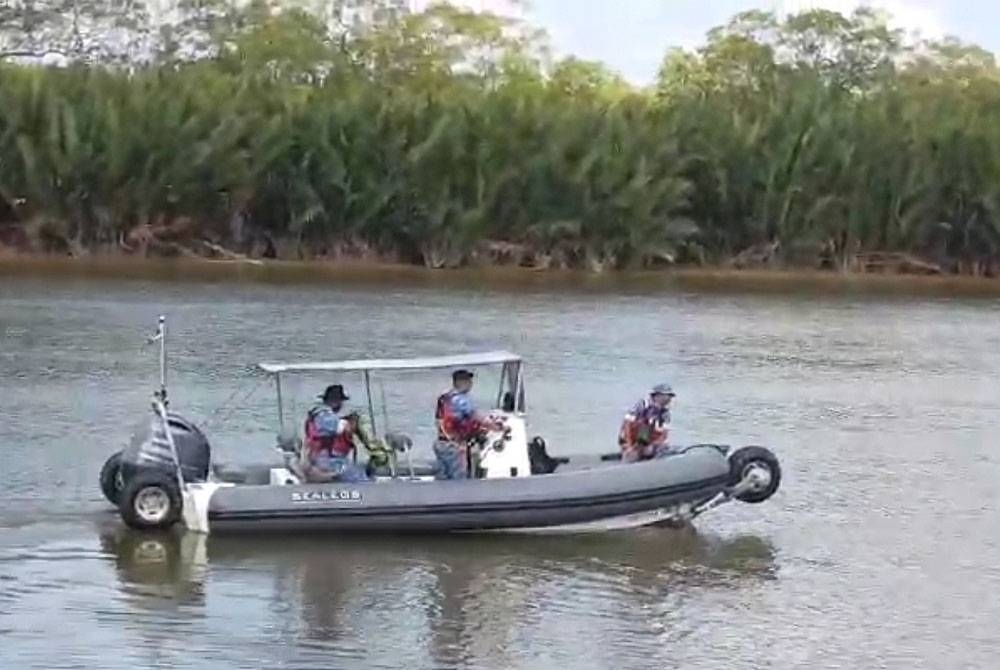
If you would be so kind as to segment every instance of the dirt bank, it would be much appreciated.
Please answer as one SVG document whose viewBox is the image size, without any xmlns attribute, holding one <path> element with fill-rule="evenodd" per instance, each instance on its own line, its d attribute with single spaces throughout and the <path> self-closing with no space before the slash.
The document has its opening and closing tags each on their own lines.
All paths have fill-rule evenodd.
<svg viewBox="0 0 1000 670">
<path fill-rule="evenodd" d="M 801 293 L 818 295 L 852 293 L 958 296 L 1000 296 L 1000 280 L 948 275 L 929 276 L 896 274 L 847 273 L 813 270 L 782 270 L 676 267 L 657 271 L 596 273 L 567 270 L 542 270 L 505 266 L 434 270 L 412 265 L 364 261 L 321 262 L 315 261 L 172 259 L 146 259 L 123 256 L 93 256 L 81 258 L 19 254 L 0 256 L 0 277 L 73 278 L 161 281 L 253 281 L 297 284 L 379 284 L 408 286 L 542 290 L 652 292 L 663 290 L 688 290 L 702 292 Z"/>
</svg>

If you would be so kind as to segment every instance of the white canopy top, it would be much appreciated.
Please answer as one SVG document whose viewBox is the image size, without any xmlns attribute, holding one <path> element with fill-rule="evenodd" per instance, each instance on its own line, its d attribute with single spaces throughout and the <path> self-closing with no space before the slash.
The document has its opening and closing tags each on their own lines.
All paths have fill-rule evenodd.
<svg viewBox="0 0 1000 670">
<path fill-rule="evenodd" d="M 473 366 L 520 362 L 522 358 L 516 354 L 505 351 L 486 352 L 462 354 L 449 356 L 429 357 L 401 359 L 363 359 L 325 362 L 277 363 L 259 362 L 260 369 L 273 374 L 290 372 L 345 371 L 404 370 L 452 368 L 462 366 Z"/>
</svg>

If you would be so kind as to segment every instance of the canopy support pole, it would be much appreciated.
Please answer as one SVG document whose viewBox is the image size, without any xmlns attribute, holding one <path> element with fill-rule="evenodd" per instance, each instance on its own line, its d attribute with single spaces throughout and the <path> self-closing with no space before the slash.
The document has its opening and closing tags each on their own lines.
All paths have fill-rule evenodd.
<svg viewBox="0 0 1000 670">
<path fill-rule="evenodd" d="M 498 408 L 502 408 L 503 404 L 504 389 L 508 386 L 510 376 L 509 371 L 508 363 L 504 363 L 501 368 L 500 381 L 495 406 Z"/>
<path fill-rule="evenodd" d="M 523 362 L 517 364 L 516 371 L 514 395 L 515 399 L 515 412 L 523 414 L 525 411 L 524 393 L 523 382 Z"/>
<path fill-rule="evenodd" d="M 375 415 L 371 390 L 370 377 L 370 372 L 366 369 L 364 372 L 364 378 L 367 401 L 369 416 L 372 428 L 373 435 L 377 435 L 378 433 L 375 421 Z"/>
<path fill-rule="evenodd" d="M 285 432 L 285 428 L 283 412 L 283 400 L 280 373 L 276 373 L 275 376 L 276 389 L 278 409 L 278 415 L 280 435 L 284 436 Z"/>
</svg>

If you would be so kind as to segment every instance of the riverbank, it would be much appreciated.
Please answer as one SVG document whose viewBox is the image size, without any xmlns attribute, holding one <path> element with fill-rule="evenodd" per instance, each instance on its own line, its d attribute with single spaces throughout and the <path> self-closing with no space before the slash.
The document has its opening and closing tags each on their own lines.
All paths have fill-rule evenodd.
<svg viewBox="0 0 1000 670">
<path fill-rule="evenodd" d="M 0 72 L 0 250 L 83 256 L 106 254 L 179 257 L 396 261 L 436 268 L 507 265 L 603 272 L 697 266 L 824 268 L 856 272 L 1000 276 L 1000 222 L 993 206 L 1000 136 L 992 120 L 1000 99 L 996 68 L 975 56 L 971 63 L 948 43 L 927 43 L 914 53 L 892 41 L 870 43 L 872 34 L 888 34 L 884 18 L 860 14 L 838 19 L 833 60 L 816 61 L 809 27 L 830 17 L 741 14 L 714 30 L 697 50 L 669 52 L 655 85 L 636 89 L 595 63 L 549 59 L 537 36 L 500 45 L 496 37 L 523 29 L 497 17 L 459 13 L 438 6 L 396 25 L 367 26 L 364 39 L 350 40 L 307 16 L 238 11 L 220 23 L 240 29 L 212 36 L 198 63 L 174 55 L 134 68 L 99 66 L 89 55 L 73 68 L 46 68 L 6 63 Z M 866 43 L 864 68 L 851 55 Z"/>
<path fill-rule="evenodd" d="M 171 259 L 146 259 L 119 256 L 78 258 L 37 255 L 0 256 L 0 277 L 165 281 L 239 281 L 298 284 L 378 284 L 392 286 L 474 288 L 505 290 L 537 290 L 649 292 L 668 290 L 732 293 L 762 293 L 831 295 L 860 293 L 968 297 L 1000 297 L 1000 281 L 995 279 L 952 275 L 929 276 L 898 274 L 852 273 L 796 269 L 748 269 L 681 267 L 652 271 L 595 273 L 575 270 L 537 269 L 503 266 L 434 270 L 412 265 L 362 261 L 322 262 L 318 261 Z"/>
</svg>

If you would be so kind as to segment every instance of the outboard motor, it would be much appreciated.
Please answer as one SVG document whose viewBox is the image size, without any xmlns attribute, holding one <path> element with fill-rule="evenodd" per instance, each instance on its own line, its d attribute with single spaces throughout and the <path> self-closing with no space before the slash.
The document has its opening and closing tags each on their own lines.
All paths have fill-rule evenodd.
<svg viewBox="0 0 1000 670">
<path fill-rule="evenodd" d="M 119 512 L 127 525 L 139 529 L 166 529 L 181 520 L 183 505 L 183 489 L 186 483 L 207 482 L 211 464 L 211 450 L 208 440 L 196 425 L 179 415 L 166 410 L 167 402 L 166 332 L 165 317 L 159 316 L 157 333 L 148 342 L 159 342 L 160 384 L 155 396 L 154 412 L 136 427 L 126 448 L 110 456 L 101 469 L 100 484 L 105 497 L 119 508 Z"/>
<path fill-rule="evenodd" d="M 158 416 L 152 415 L 149 419 L 138 425 L 133 433 L 129 444 L 121 454 L 121 480 L 123 485 L 139 471 L 150 469 L 160 470 L 175 476 L 176 468 L 169 446 L 153 438 L 162 420 Z M 195 424 L 179 415 L 169 411 L 168 423 L 181 468 L 182 479 L 186 482 L 202 482 L 208 479 L 211 460 L 211 449 L 207 438 Z"/>
</svg>

